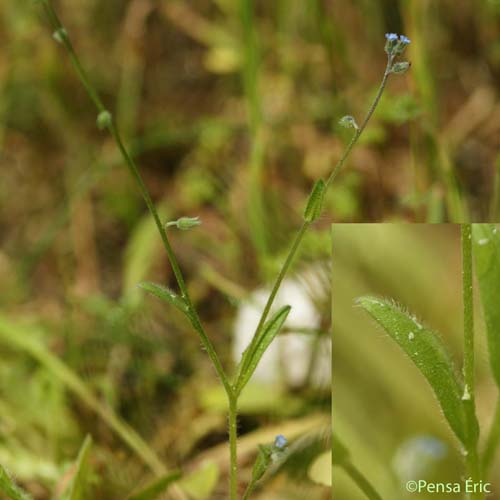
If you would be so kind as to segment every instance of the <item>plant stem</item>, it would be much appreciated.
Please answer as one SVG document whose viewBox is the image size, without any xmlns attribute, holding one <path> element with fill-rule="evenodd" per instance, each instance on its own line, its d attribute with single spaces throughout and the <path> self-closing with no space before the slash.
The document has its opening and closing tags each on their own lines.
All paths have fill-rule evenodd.
<svg viewBox="0 0 500 500">
<path fill-rule="evenodd" d="M 275 299 L 277 293 L 287 273 L 305 235 L 311 224 L 312 223 L 304 221 L 302 224 L 293 241 L 287 256 L 273 286 L 255 332 L 250 346 L 253 347 L 268 316 Z M 375 97 L 361 125 L 357 130 L 344 152 L 342 156 L 333 169 L 326 183 L 326 190 L 331 184 L 336 176 L 342 168 L 358 140 L 368 124 L 379 102 L 391 73 L 394 57 L 388 56 L 388 60 L 382 81 Z M 239 371 L 243 372 L 245 367 L 241 367 Z"/>
<path fill-rule="evenodd" d="M 474 340 L 473 295 L 472 270 L 472 233 L 470 224 L 461 224 L 462 278 L 464 325 L 464 364 L 463 369 L 465 384 L 463 400 L 466 428 L 466 465 L 468 477 L 476 484 L 481 480 L 481 470 L 477 447 L 479 432 L 475 409 L 475 379 Z M 469 499 L 481 499 L 485 496 L 480 493 L 470 493 Z"/>
<path fill-rule="evenodd" d="M 304 221 L 295 237 L 282 267 L 277 277 L 260 318 L 259 322 L 254 335 L 248 349 L 251 350 L 256 342 L 268 316 L 273 303 L 279 289 L 291 265 L 304 236 L 311 223 Z M 247 367 L 248 366 L 242 365 L 239 370 L 239 373 L 244 373 Z M 244 387 L 240 387 L 235 391 L 238 396 L 243 388 Z"/>
<path fill-rule="evenodd" d="M 327 188 L 334 180 L 346 161 L 355 145 L 368 124 L 376 108 L 385 89 L 389 77 L 391 73 L 391 69 L 394 61 L 394 57 L 388 56 L 388 60 L 382 81 L 380 85 L 374 100 L 371 105 L 362 123 L 356 131 L 354 135 L 341 158 L 337 163 L 331 173 L 326 183 Z"/>
<path fill-rule="evenodd" d="M 367 479 L 353 464 L 349 462 L 344 462 L 341 466 L 359 488 L 361 489 L 368 499 L 373 500 L 382 500 L 382 498 L 371 484 Z"/>
<path fill-rule="evenodd" d="M 231 394 L 232 389 L 221 363 L 212 343 L 203 328 L 199 317 L 190 297 L 182 272 L 165 230 L 153 202 L 135 162 L 122 141 L 121 136 L 112 119 L 107 127 L 115 142 L 131 174 L 134 179 L 149 210 L 155 222 L 183 298 L 188 306 L 190 319 L 201 340 L 226 391 Z M 47 14 L 59 36 L 59 40 L 68 52 L 72 63 L 80 80 L 99 112 L 107 111 L 93 84 L 90 81 L 57 14 L 48 0 L 42 0 L 43 5 Z"/>
<path fill-rule="evenodd" d="M 237 500 L 238 471 L 237 452 L 237 396 L 233 395 L 228 395 L 229 409 L 229 431 L 230 453 L 230 500 Z"/>
<path fill-rule="evenodd" d="M 489 434 L 487 438 L 484 452 L 482 462 L 482 466 L 483 476 L 486 477 L 488 476 L 488 472 L 494 460 L 497 449 L 500 442 L 500 398 L 498 398 L 494 417 L 492 425 Z"/>
</svg>

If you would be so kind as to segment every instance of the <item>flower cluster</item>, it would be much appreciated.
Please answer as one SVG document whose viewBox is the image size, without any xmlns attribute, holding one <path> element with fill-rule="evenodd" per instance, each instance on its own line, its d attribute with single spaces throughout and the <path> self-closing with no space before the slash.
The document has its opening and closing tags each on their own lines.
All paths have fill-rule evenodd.
<svg viewBox="0 0 500 500">
<path fill-rule="evenodd" d="M 399 36 L 394 33 L 388 33 L 385 35 L 386 41 L 385 50 L 388 55 L 393 56 L 401 55 L 409 44 L 412 43 L 410 39 L 404 35 Z"/>
</svg>

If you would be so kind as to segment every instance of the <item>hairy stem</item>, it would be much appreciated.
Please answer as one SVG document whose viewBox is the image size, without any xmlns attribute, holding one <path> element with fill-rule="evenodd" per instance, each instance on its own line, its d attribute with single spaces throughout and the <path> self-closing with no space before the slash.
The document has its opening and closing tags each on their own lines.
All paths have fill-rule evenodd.
<svg viewBox="0 0 500 500">
<path fill-rule="evenodd" d="M 255 343 L 264 325 L 273 304 L 278 291 L 289 269 L 307 231 L 312 223 L 304 221 L 296 235 L 293 241 L 287 256 L 273 286 L 260 319 L 252 340 L 251 347 Z M 345 150 L 343 155 L 334 167 L 326 183 L 326 189 L 329 187 L 343 166 L 369 122 L 378 104 L 386 86 L 392 67 L 394 60 L 394 56 L 389 56 L 383 78 L 375 97 L 361 125 L 356 131 L 353 137 Z M 245 367 L 241 367 L 240 372 L 244 371 Z"/>
<path fill-rule="evenodd" d="M 378 104 L 385 89 L 388 79 L 389 78 L 394 60 L 394 56 L 388 56 L 388 59 L 384 75 L 375 97 L 363 121 L 357 130 L 344 152 L 344 153 L 333 169 L 326 183 L 327 187 L 332 183 L 342 168 L 344 164 L 369 122 Z"/>
<path fill-rule="evenodd" d="M 134 159 L 129 153 L 114 122 L 111 120 L 107 126 L 128 168 L 138 187 L 150 213 L 154 220 L 183 298 L 187 303 L 192 323 L 200 338 L 226 391 L 230 393 L 232 389 L 221 363 L 212 343 L 203 328 L 197 312 L 193 304 L 177 259 L 163 225 Z M 97 92 L 87 75 L 59 18 L 48 0 L 42 0 L 46 12 L 53 25 L 60 42 L 68 52 L 72 63 L 80 80 L 99 112 L 107 111 Z"/>
<path fill-rule="evenodd" d="M 461 224 L 462 266 L 462 279 L 464 322 L 464 362 L 463 369 L 465 385 L 463 401 L 466 423 L 466 465 L 468 477 L 476 484 L 481 480 L 481 470 L 477 447 L 479 432 L 475 409 L 475 378 L 474 339 L 473 294 L 472 271 L 472 233 L 470 224 Z M 484 494 L 475 492 L 470 494 L 469 499 L 484 499 Z"/>
<path fill-rule="evenodd" d="M 228 397 L 229 407 L 229 431 L 230 453 L 230 500 L 237 500 L 238 473 L 237 450 L 237 397 L 233 395 Z"/>
</svg>

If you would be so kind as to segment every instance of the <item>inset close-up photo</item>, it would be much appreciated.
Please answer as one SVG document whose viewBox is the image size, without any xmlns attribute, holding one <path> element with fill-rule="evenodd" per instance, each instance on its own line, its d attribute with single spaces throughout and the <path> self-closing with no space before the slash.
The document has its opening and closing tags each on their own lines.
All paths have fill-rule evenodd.
<svg viewBox="0 0 500 500">
<path fill-rule="evenodd" d="M 349 224 L 333 226 L 332 312 L 333 324 L 332 410 L 333 414 L 333 498 L 355 500 L 456 498 L 477 500 L 500 499 L 500 402 L 500 230 L 494 224 L 434 225 Z"/>
</svg>

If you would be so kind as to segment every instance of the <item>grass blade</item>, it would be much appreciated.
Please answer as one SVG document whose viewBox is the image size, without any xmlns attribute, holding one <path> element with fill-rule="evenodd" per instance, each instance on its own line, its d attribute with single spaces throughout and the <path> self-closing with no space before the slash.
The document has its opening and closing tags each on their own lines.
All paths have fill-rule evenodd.
<svg viewBox="0 0 500 500">
<path fill-rule="evenodd" d="M 240 371 L 236 385 L 236 392 L 238 395 L 248 382 L 256 369 L 261 358 L 280 330 L 284 323 L 292 307 L 287 305 L 279 309 L 271 319 L 263 327 L 258 337 L 243 354 Z"/>
<path fill-rule="evenodd" d="M 70 490 L 69 500 L 84 500 L 87 498 L 89 482 L 90 471 L 89 456 L 92 445 L 92 441 L 91 436 L 87 435 L 78 454 L 75 473 Z"/>
<path fill-rule="evenodd" d="M 487 337 L 491 368 L 497 385 L 500 389 L 500 266 L 500 233 L 494 225 L 488 224 L 474 224 L 472 228 L 473 240 L 473 252 L 475 260 L 476 270 L 487 333 Z"/>
<path fill-rule="evenodd" d="M 10 347 L 23 352 L 35 359 L 58 379 L 73 393 L 101 417 L 140 458 L 157 474 L 164 474 L 166 469 L 156 454 L 138 434 L 135 430 L 119 417 L 109 408 L 101 403 L 80 377 L 48 349 L 39 339 L 43 337 L 43 333 L 36 327 L 12 322 L 0 314 L 0 342 Z"/>
<path fill-rule="evenodd" d="M 174 472 L 165 475 L 157 479 L 143 487 L 139 490 L 131 494 L 128 498 L 128 500 L 155 500 L 161 495 L 166 492 L 167 488 L 174 482 L 178 480 L 181 476 L 180 472 Z"/>
<path fill-rule="evenodd" d="M 12 500 L 31 500 L 31 496 L 19 488 L 15 483 L 7 471 L 0 465 L 0 491 L 6 495 Z"/>
<path fill-rule="evenodd" d="M 148 292 L 166 302 L 174 306 L 178 309 L 185 314 L 188 314 L 188 307 L 186 302 L 174 292 L 169 289 L 168 288 L 158 284 L 150 282 L 143 282 L 138 284 L 138 286 Z"/>
<path fill-rule="evenodd" d="M 464 407 L 462 403 L 463 387 L 457 376 L 454 365 L 441 339 L 433 332 L 421 325 L 409 315 L 390 302 L 371 297 L 361 297 L 358 302 L 375 320 L 403 350 L 411 359 L 430 384 L 440 404 L 442 410 L 451 428 L 460 441 L 465 444 L 466 440 Z"/>
</svg>

